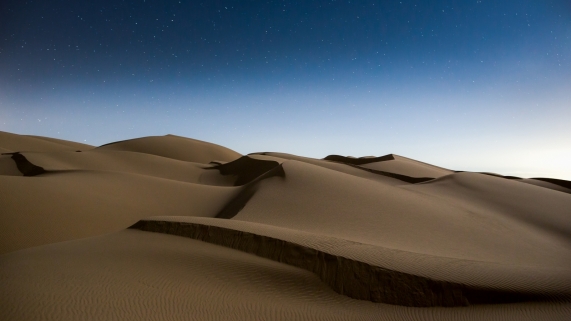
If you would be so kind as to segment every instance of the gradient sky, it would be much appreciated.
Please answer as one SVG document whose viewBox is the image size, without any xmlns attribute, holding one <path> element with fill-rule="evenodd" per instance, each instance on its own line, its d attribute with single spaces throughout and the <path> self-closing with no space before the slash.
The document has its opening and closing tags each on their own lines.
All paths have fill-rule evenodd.
<svg viewBox="0 0 571 321">
<path fill-rule="evenodd" d="M 0 1 L 0 131 L 40 135 L 97 145 L 130 138 L 171 133 L 224 145 L 241 153 L 276 151 L 320 158 L 330 154 L 361 156 L 393 153 L 456 170 L 487 171 L 508 175 L 571 179 L 571 6 L 570 0 L 440 1 L 208 1 L 162 0 L 38 1 L 6 0 Z"/>
</svg>

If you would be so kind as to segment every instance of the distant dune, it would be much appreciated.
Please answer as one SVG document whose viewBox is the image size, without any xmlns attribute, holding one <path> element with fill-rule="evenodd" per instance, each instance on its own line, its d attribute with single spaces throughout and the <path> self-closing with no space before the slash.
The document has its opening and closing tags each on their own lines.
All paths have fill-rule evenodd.
<svg viewBox="0 0 571 321">
<path fill-rule="evenodd" d="M 173 135 L 146 137 L 112 143 L 97 147 L 52 138 L 0 133 L 0 320 L 302 320 L 568 320 L 571 315 L 571 182 L 552 178 L 519 178 L 487 173 L 458 172 L 397 155 L 356 157 L 332 155 L 317 159 L 275 152 L 265 152 L 242 155 L 223 146 Z"/>
</svg>

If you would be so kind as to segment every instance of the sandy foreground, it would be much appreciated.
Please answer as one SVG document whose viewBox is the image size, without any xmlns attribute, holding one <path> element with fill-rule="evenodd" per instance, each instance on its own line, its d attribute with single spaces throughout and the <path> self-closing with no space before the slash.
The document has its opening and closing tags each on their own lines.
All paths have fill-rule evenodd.
<svg viewBox="0 0 571 321">
<path fill-rule="evenodd" d="M 0 320 L 425 320 L 569 320 L 571 316 L 571 182 L 548 178 L 519 178 L 490 173 L 457 172 L 397 155 L 373 156 L 357 158 L 335 155 L 316 159 L 274 152 L 243 155 L 219 145 L 173 135 L 146 137 L 96 147 L 52 138 L 0 133 Z"/>
</svg>

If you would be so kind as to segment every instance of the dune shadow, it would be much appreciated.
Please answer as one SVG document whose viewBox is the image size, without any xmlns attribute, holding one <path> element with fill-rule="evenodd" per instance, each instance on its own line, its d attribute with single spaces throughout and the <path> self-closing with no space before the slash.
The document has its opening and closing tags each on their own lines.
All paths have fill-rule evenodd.
<svg viewBox="0 0 571 321">
<path fill-rule="evenodd" d="M 255 193 L 258 187 L 258 183 L 262 180 L 272 177 L 285 177 L 285 172 L 282 165 L 275 161 L 260 160 L 251 158 L 246 155 L 234 161 L 223 164 L 219 164 L 207 169 L 214 170 L 219 170 L 221 175 L 232 175 L 237 176 L 233 186 L 242 186 L 238 195 L 228 202 L 223 208 L 215 217 L 218 218 L 230 219 L 237 215 L 246 205 L 247 203 Z"/>
<path fill-rule="evenodd" d="M 359 166 L 362 165 L 377 162 L 395 160 L 393 153 L 384 156 L 378 157 L 354 158 L 336 155 L 330 155 L 324 158 L 324 160 L 340 163 L 365 171 L 375 174 L 384 176 L 400 180 L 405 182 L 414 184 L 419 183 L 425 182 L 435 179 L 432 177 L 414 177 L 396 173 L 372 169 Z"/>
<path fill-rule="evenodd" d="M 15 162 L 18 169 L 24 176 L 36 176 L 48 172 L 42 167 L 35 165 L 29 161 L 26 157 L 18 152 L 12 153 L 5 153 L 1 155 L 11 155 L 11 157 Z"/>
<path fill-rule="evenodd" d="M 362 165 L 371 163 L 378 162 L 386 161 L 395 159 L 393 154 L 383 155 L 385 156 L 375 157 L 353 158 L 344 156 L 336 155 L 329 155 L 324 158 L 324 160 L 332 161 L 337 162 L 348 164 L 357 165 Z"/>
<path fill-rule="evenodd" d="M 551 178 L 532 178 L 532 179 L 546 182 L 560 186 L 571 190 L 571 181 L 564 180 Z"/>
</svg>

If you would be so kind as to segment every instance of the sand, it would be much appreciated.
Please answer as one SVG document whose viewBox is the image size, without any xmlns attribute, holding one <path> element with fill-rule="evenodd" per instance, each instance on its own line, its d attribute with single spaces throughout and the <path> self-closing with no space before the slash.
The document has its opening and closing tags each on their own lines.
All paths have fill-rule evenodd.
<svg viewBox="0 0 571 321">
<path fill-rule="evenodd" d="M 483 173 L 457 172 L 394 154 L 358 158 L 332 155 L 317 159 L 275 152 L 254 153 L 245 156 L 220 145 L 172 135 L 137 138 L 96 147 L 57 139 L 0 132 L 0 236 L 0 320 L 221 320 L 281 319 L 286 320 L 567 320 L 571 314 L 571 194 L 566 181 L 538 178 L 517 178 Z"/>
</svg>

